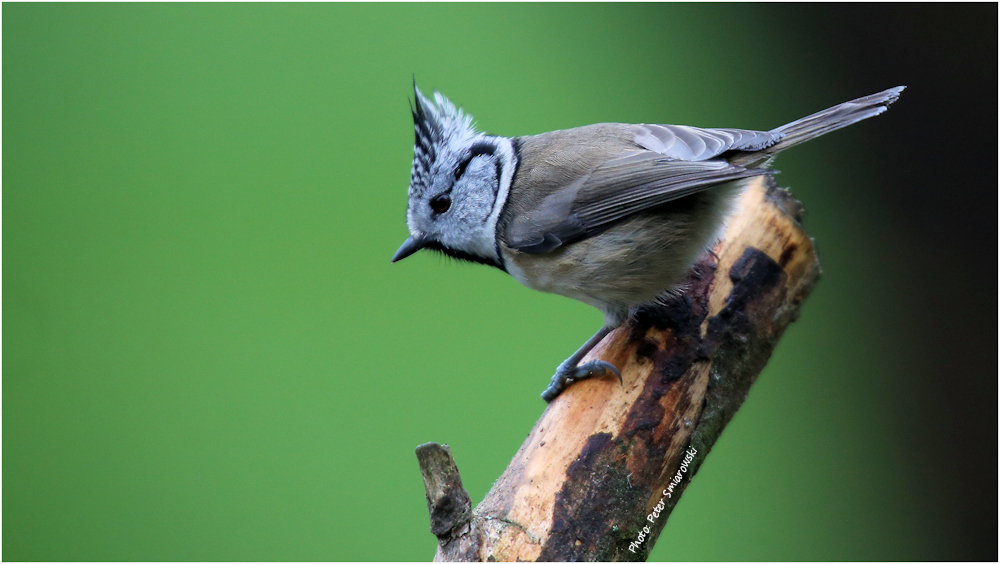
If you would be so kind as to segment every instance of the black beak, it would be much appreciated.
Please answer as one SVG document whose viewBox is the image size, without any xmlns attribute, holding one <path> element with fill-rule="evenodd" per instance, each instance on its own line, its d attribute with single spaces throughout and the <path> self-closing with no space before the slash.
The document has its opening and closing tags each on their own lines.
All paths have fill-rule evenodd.
<svg viewBox="0 0 1000 564">
<path fill-rule="evenodd" d="M 421 237 L 411 236 L 402 244 L 391 259 L 391 263 L 393 263 L 403 259 L 413 254 L 426 246 L 428 242 L 425 238 Z"/>
</svg>

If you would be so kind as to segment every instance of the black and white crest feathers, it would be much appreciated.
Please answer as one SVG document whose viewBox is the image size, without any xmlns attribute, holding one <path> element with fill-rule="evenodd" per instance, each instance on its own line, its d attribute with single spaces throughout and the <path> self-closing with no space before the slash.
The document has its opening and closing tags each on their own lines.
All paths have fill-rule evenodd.
<svg viewBox="0 0 1000 564">
<path fill-rule="evenodd" d="M 434 103 L 425 97 L 414 83 L 416 106 L 411 108 L 414 124 L 415 137 L 413 166 L 411 171 L 410 192 L 411 197 L 422 195 L 429 187 L 434 167 L 440 153 L 450 144 L 461 144 L 474 136 L 475 132 L 472 126 L 472 117 L 466 114 L 438 92 L 434 92 Z"/>
</svg>

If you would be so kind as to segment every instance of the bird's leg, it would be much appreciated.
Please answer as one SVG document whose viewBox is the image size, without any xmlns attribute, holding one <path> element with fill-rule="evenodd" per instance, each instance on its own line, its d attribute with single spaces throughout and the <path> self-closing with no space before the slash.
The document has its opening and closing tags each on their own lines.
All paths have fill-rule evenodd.
<svg viewBox="0 0 1000 564">
<path fill-rule="evenodd" d="M 542 398 L 547 402 L 554 400 L 557 396 L 574 382 L 598 376 L 613 374 L 622 382 L 622 377 L 618 369 L 610 363 L 602 360 L 592 360 L 583 364 L 579 364 L 580 360 L 609 333 L 615 328 L 610 326 L 604 326 L 572 355 L 559 365 L 552 379 L 550 384 L 542 394 Z"/>
</svg>

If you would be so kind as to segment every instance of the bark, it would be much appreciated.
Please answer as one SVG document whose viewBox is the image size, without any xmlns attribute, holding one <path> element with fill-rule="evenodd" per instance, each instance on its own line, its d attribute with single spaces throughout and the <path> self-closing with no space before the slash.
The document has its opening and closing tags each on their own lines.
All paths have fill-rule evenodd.
<svg viewBox="0 0 1000 564">
<path fill-rule="evenodd" d="M 594 379 L 574 384 L 549 405 L 501 477 L 473 512 L 448 449 L 432 443 L 418 448 L 432 519 L 432 530 L 440 539 L 435 561 L 514 561 L 645 560 L 683 491 L 742 402 L 790 322 L 794 321 L 821 271 L 811 240 L 799 225 L 803 209 L 787 190 L 776 187 L 770 179 L 758 178 L 741 196 L 738 212 L 728 220 L 723 240 L 692 269 L 681 292 L 665 304 L 641 309 L 627 323 L 607 336 L 587 357 L 610 361 L 622 371 L 624 386 L 613 379 Z"/>
</svg>

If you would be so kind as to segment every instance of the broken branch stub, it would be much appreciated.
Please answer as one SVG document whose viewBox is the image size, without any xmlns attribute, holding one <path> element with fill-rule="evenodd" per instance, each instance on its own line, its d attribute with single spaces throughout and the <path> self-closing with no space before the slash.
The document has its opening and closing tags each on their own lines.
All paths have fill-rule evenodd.
<svg viewBox="0 0 1000 564">
<path fill-rule="evenodd" d="M 447 538 L 459 532 L 469 523 L 471 515 L 471 500 L 464 488 L 457 468 L 448 446 L 435 443 L 427 443 L 417 447 L 416 452 L 424 483 L 428 508 L 431 520 L 431 532 L 441 539 Z"/>
</svg>

